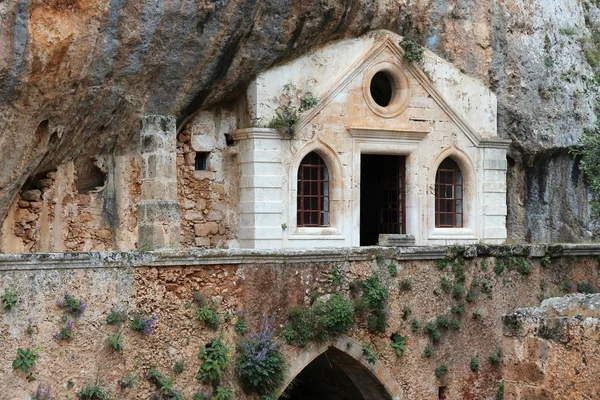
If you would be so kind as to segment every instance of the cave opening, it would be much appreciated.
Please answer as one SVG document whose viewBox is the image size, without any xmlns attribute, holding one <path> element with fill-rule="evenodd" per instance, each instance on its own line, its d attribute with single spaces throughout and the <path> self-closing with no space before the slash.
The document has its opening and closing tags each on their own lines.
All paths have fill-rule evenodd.
<svg viewBox="0 0 600 400">
<path fill-rule="evenodd" d="M 282 400 L 374 400 L 391 400 L 389 393 L 370 369 L 356 359 L 340 350 L 331 347 L 316 358 L 301 371 L 288 386 L 284 392 L 278 399 Z"/>
</svg>

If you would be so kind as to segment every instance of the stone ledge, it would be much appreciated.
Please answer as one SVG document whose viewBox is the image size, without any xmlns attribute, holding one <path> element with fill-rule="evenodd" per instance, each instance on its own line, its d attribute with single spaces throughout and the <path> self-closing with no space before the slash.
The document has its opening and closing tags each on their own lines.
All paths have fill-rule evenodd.
<svg viewBox="0 0 600 400">
<path fill-rule="evenodd" d="M 438 246 L 384 247 L 377 246 L 309 249 L 289 249 L 267 250 L 241 249 L 197 249 L 153 251 L 95 252 L 67 253 L 0 254 L 0 271 L 104 268 L 222 265 L 241 264 L 281 264 L 327 262 L 360 261 L 374 260 L 380 254 L 386 258 L 400 261 L 417 260 L 438 260 L 444 258 L 449 251 L 464 250 L 467 258 L 482 256 L 520 256 L 543 257 L 547 255 L 551 257 L 570 256 L 600 256 L 600 244 L 569 244 L 567 245 L 530 245 L 508 246 L 496 245 Z"/>
</svg>

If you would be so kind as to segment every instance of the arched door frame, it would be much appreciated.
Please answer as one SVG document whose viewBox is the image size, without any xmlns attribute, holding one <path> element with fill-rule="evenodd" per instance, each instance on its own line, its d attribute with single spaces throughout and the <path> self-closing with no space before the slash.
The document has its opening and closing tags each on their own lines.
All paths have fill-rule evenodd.
<svg viewBox="0 0 600 400">
<path fill-rule="evenodd" d="M 320 344 L 312 343 L 300 352 L 291 366 L 289 372 L 288 376 L 282 387 L 281 391 L 283 392 L 297 376 L 301 372 L 312 362 L 319 356 L 324 353 L 330 348 L 334 348 L 342 352 L 351 357 L 364 367 L 370 370 L 373 376 L 377 378 L 393 400 L 399 400 L 403 399 L 402 393 L 399 385 L 384 365 L 377 360 L 374 365 L 365 361 L 361 349 L 361 345 L 347 336 L 342 335 L 336 339 Z"/>
</svg>

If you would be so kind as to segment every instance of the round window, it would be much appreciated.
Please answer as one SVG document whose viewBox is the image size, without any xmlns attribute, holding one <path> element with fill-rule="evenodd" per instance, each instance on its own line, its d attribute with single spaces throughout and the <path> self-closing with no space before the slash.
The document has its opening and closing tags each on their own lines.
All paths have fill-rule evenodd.
<svg viewBox="0 0 600 400">
<path fill-rule="evenodd" d="M 377 104 L 382 107 L 386 107 L 390 104 L 395 89 L 393 81 L 386 72 L 380 71 L 375 74 L 371 80 L 370 89 L 371 96 L 375 102 Z"/>
<path fill-rule="evenodd" d="M 398 115 L 405 110 L 408 105 L 410 97 L 410 83 L 406 74 L 399 65 L 392 62 L 382 62 L 373 66 L 370 71 L 366 72 L 363 83 L 363 96 L 368 107 L 376 114 L 384 118 L 390 118 Z"/>
</svg>

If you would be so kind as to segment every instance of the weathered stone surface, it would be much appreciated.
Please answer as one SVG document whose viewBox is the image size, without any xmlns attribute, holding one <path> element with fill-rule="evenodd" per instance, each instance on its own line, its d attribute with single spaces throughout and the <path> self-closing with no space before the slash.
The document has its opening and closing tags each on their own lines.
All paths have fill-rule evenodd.
<svg viewBox="0 0 600 400">
<path fill-rule="evenodd" d="M 26 201 L 39 201 L 41 198 L 41 191 L 36 189 L 32 190 L 26 191 L 21 194 L 21 198 Z"/>
</svg>

